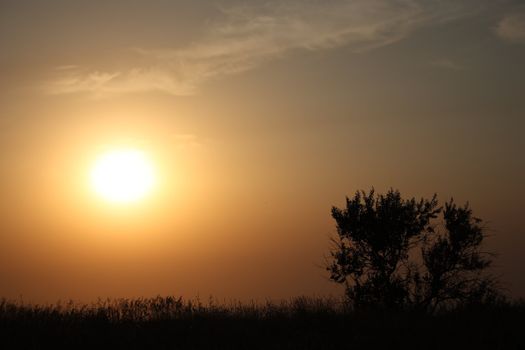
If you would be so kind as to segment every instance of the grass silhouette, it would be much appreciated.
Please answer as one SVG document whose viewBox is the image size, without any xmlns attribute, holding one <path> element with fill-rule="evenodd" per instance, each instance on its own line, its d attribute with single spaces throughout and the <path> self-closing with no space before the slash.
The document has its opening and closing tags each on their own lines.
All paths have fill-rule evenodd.
<svg viewBox="0 0 525 350">
<path fill-rule="evenodd" d="M 187 349 L 308 349 L 375 348 L 434 349 L 456 348 L 469 349 L 525 349 L 525 337 L 523 330 L 525 315 L 525 303 L 504 301 L 491 304 L 457 308 L 432 315 L 411 312 L 353 311 L 337 299 L 300 297 L 281 302 L 249 303 L 219 303 L 211 299 L 205 303 L 198 300 L 184 300 L 180 298 L 161 296 L 153 298 L 102 300 L 91 304 L 61 303 L 50 305 L 34 305 L 4 300 L 0 300 L 0 334 L 3 348 L 26 348 L 35 349 L 52 347 L 85 348 L 164 348 Z"/>
</svg>

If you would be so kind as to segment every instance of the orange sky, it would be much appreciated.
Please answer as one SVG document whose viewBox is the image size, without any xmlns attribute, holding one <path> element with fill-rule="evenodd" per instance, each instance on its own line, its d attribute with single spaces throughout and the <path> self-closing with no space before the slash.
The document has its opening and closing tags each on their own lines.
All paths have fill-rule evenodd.
<svg viewBox="0 0 525 350">
<path fill-rule="evenodd" d="M 40 301 L 147 296 L 167 294 L 249 300 L 304 295 L 341 294 L 341 289 L 329 282 L 322 266 L 335 230 L 329 210 L 357 190 L 398 188 L 404 196 L 429 197 L 437 191 L 442 203 L 452 195 L 460 202 L 469 200 L 476 214 L 485 220 L 491 234 L 487 247 L 498 252 L 497 267 L 513 296 L 525 296 L 523 203 L 525 166 L 522 153 L 525 107 L 522 84 L 525 79 L 525 10 L 518 1 L 386 1 L 269 1 L 264 5 L 227 0 L 215 5 L 191 1 L 1 1 L 0 6 L 0 165 L 0 296 Z M 89 173 L 98 154 L 122 145 L 146 151 L 157 169 L 158 185 L 146 199 L 130 205 L 111 205 L 95 195 L 89 183 Z"/>
</svg>

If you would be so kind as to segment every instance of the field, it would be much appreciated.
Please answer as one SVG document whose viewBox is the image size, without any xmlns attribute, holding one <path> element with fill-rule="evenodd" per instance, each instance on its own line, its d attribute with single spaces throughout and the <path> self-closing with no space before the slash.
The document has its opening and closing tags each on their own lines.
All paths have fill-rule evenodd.
<svg viewBox="0 0 525 350">
<path fill-rule="evenodd" d="M 474 307 L 451 310 L 432 316 L 405 312 L 390 313 L 374 311 L 360 312 L 351 311 L 337 300 L 303 297 L 277 303 L 219 303 L 213 300 L 205 302 L 171 297 L 157 297 L 146 299 L 101 300 L 88 306 L 71 302 L 52 305 L 32 305 L 4 300 L 0 301 L 0 337 L 3 349 L 18 348 L 40 349 L 45 347 L 90 348 L 161 348 L 184 349 L 359 349 L 365 348 L 434 349 L 460 348 L 465 349 L 525 349 L 525 304 L 521 302 L 503 302 L 495 305 Z"/>
</svg>

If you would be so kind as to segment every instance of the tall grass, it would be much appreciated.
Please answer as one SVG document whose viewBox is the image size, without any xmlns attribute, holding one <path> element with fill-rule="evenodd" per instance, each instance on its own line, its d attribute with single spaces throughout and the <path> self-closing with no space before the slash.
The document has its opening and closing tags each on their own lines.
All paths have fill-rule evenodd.
<svg viewBox="0 0 525 350">
<path fill-rule="evenodd" d="M 427 349 L 462 348 L 497 349 L 525 349 L 525 306 L 523 302 L 509 302 L 450 310 L 434 316 L 407 312 L 393 313 L 372 311 L 364 312 L 353 311 L 339 299 L 301 297 L 279 302 L 221 302 L 211 299 L 206 302 L 161 296 L 153 298 L 102 300 L 89 304 L 69 302 L 46 305 L 28 304 L 0 299 L 0 348 L 88 347 L 214 349 L 305 349 L 380 348 Z"/>
</svg>

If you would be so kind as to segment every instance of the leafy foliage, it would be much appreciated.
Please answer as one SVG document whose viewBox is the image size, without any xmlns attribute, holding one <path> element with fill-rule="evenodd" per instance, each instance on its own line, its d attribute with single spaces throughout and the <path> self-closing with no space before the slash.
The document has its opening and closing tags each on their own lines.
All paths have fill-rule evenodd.
<svg viewBox="0 0 525 350">
<path fill-rule="evenodd" d="M 332 214 L 337 226 L 337 237 L 334 249 L 331 253 L 332 261 L 327 268 L 333 281 L 344 284 L 348 299 L 355 308 L 372 307 L 395 309 L 407 307 L 413 307 L 427 311 L 435 311 L 440 305 L 469 301 L 480 301 L 495 293 L 495 279 L 486 277 L 481 273 L 491 264 L 490 255 L 482 253 L 479 249 L 485 235 L 479 219 L 474 218 L 468 204 L 459 208 L 451 199 L 444 208 L 439 207 L 436 194 L 429 200 L 403 199 L 399 191 L 391 189 L 386 195 L 376 195 L 373 189 L 368 194 L 363 191 L 356 193 L 353 198 L 347 198 L 344 210 L 333 206 Z M 443 212 L 444 232 L 436 230 L 435 220 Z"/>
</svg>

